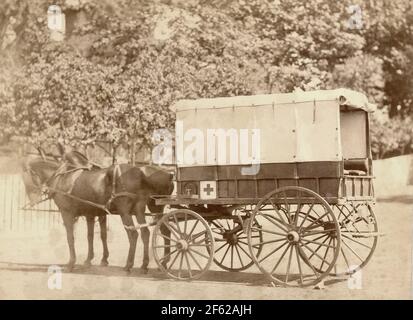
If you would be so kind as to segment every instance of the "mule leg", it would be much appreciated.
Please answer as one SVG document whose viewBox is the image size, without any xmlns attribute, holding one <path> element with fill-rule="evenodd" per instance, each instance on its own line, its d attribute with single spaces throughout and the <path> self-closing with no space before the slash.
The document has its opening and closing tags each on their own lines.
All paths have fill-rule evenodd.
<svg viewBox="0 0 413 320">
<path fill-rule="evenodd" d="M 162 224 L 160 229 L 161 233 L 165 236 L 164 239 L 164 246 L 165 244 L 164 253 L 164 257 L 166 257 L 162 264 L 165 267 L 163 268 L 167 268 L 167 263 L 170 261 L 171 257 L 170 258 L 171 254 L 170 255 L 171 249 L 170 245 L 171 241 L 169 240 L 171 237 L 171 231 L 163 224 Z M 159 209 L 159 214 L 158 218 L 159 220 L 162 216 L 163 215 L 165 206 L 160 206 Z"/>
<path fill-rule="evenodd" d="M 107 242 L 107 222 L 106 224 L 107 219 L 106 215 L 102 216 L 99 216 L 99 220 L 100 230 L 101 239 L 103 247 L 103 256 L 100 265 L 102 266 L 106 266 L 108 265 L 108 261 L 109 253 Z"/>
<path fill-rule="evenodd" d="M 75 217 L 74 217 L 69 213 L 62 213 L 62 217 L 66 231 L 67 236 L 67 240 L 69 248 L 70 257 L 69 261 L 67 265 L 67 271 L 71 272 L 73 270 L 76 260 L 76 256 L 74 238 L 74 229 Z"/>
<path fill-rule="evenodd" d="M 149 256 L 149 244 L 150 232 L 148 228 L 144 226 L 141 230 L 141 235 L 143 243 L 144 249 L 143 256 L 143 260 L 141 268 L 141 272 L 145 274 L 148 272 Z M 146 223 L 145 214 L 145 210 L 146 206 L 145 202 L 141 202 L 136 203 L 135 209 L 135 213 L 137 220 L 139 224 L 144 224 Z"/>
<path fill-rule="evenodd" d="M 128 272 L 132 269 L 134 262 L 138 234 L 137 230 L 132 230 L 126 229 L 126 231 L 129 241 L 129 249 L 127 261 L 124 269 Z M 131 215 L 127 214 L 121 214 L 122 223 L 126 226 L 134 226 L 133 220 Z"/>
<path fill-rule="evenodd" d="M 164 244 L 165 246 L 164 251 L 164 255 L 165 259 L 162 262 L 163 267 L 167 269 L 167 265 L 170 260 L 170 255 L 171 249 L 170 244 L 171 232 L 163 223 L 160 228 L 161 234 L 165 236 L 164 239 Z"/>
<path fill-rule="evenodd" d="M 87 258 L 84 263 L 85 266 L 91 266 L 91 261 L 93 260 L 94 256 L 93 242 L 94 238 L 94 229 L 95 221 L 94 216 L 90 217 L 86 217 L 87 225 L 87 229 L 88 249 L 88 254 Z"/>
</svg>

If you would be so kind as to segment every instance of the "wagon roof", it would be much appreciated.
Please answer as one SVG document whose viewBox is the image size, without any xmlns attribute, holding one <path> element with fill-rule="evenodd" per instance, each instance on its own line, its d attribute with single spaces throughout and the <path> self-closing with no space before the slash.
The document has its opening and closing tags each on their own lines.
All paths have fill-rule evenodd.
<svg viewBox="0 0 413 320">
<path fill-rule="evenodd" d="M 331 90 L 303 91 L 299 92 L 258 95 L 211 98 L 207 98 L 192 100 L 180 100 L 171 106 L 171 110 L 176 112 L 188 110 L 201 109 L 244 107 L 257 106 L 301 103 L 319 101 L 338 101 L 340 105 L 346 106 L 353 109 L 358 109 L 373 113 L 376 108 L 374 104 L 369 103 L 367 98 L 363 93 L 343 88 L 339 89 Z"/>
</svg>

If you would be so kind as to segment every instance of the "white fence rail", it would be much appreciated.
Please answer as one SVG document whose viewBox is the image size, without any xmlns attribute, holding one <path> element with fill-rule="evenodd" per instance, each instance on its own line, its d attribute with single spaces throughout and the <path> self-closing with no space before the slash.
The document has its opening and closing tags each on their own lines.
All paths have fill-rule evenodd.
<svg viewBox="0 0 413 320">
<path fill-rule="evenodd" d="M 27 210 L 22 210 L 23 207 L 28 201 L 21 176 L 17 174 L 12 174 L 8 175 L 2 174 L 0 177 L 0 231 L 33 232 L 40 232 L 48 230 L 57 226 L 62 225 L 61 217 L 54 203 L 50 200 L 43 202 L 31 209 Z"/>
</svg>

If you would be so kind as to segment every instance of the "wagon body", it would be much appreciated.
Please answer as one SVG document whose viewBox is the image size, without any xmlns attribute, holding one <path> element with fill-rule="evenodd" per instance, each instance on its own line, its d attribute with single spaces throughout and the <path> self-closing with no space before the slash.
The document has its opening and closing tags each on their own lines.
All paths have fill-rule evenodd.
<svg viewBox="0 0 413 320">
<path fill-rule="evenodd" d="M 332 204 L 339 204 L 348 201 L 373 201 L 374 196 L 369 129 L 369 113 L 375 109 L 363 94 L 345 89 L 306 92 L 178 101 L 173 107 L 176 113 L 176 121 L 177 197 L 158 199 L 161 204 L 242 204 L 255 203 L 267 193 L 280 187 L 291 186 L 301 186 L 316 192 Z"/>
<path fill-rule="evenodd" d="M 157 223 L 153 238 L 154 257 L 161 269 L 171 277 L 178 279 L 197 278 L 208 270 L 212 261 L 227 271 L 242 271 L 255 264 L 273 283 L 290 286 L 307 286 L 316 284 L 329 275 L 353 274 L 368 263 L 376 247 L 378 235 L 377 222 L 371 205 L 374 200 L 373 176 L 369 129 L 369 115 L 375 108 L 363 94 L 345 89 L 179 101 L 171 107 L 176 114 L 175 139 L 176 173 L 176 196 L 155 196 L 156 204 L 169 205 L 177 210 L 167 213 Z M 179 269 L 173 269 L 179 258 Z M 162 229 L 169 232 L 169 236 L 162 233 Z M 169 264 L 172 251 L 175 255 Z"/>
</svg>

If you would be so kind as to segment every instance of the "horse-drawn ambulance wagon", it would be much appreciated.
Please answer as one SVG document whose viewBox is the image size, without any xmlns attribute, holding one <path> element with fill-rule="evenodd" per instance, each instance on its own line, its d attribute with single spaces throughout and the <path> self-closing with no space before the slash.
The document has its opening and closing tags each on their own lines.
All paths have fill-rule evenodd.
<svg viewBox="0 0 413 320">
<path fill-rule="evenodd" d="M 179 101 L 173 107 L 176 113 L 176 196 L 155 196 L 157 205 L 170 205 L 176 209 L 163 215 L 154 229 L 153 244 L 154 257 L 160 268 L 172 278 L 183 279 L 197 278 L 207 271 L 213 261 L 222 268 L 231 271 L 241 271 L 255 265 L 272 281 L 284 285 L 301 286 L 314 285 L 330 274 L 350 274 L 360 269 L 369 261 L 376 247 L 378 235 L 377 222 L 372 209 L 374 197 L 369 128 L 369 113 L 375 109 L 363 94 L 345 89 Z"/>
</svg>

